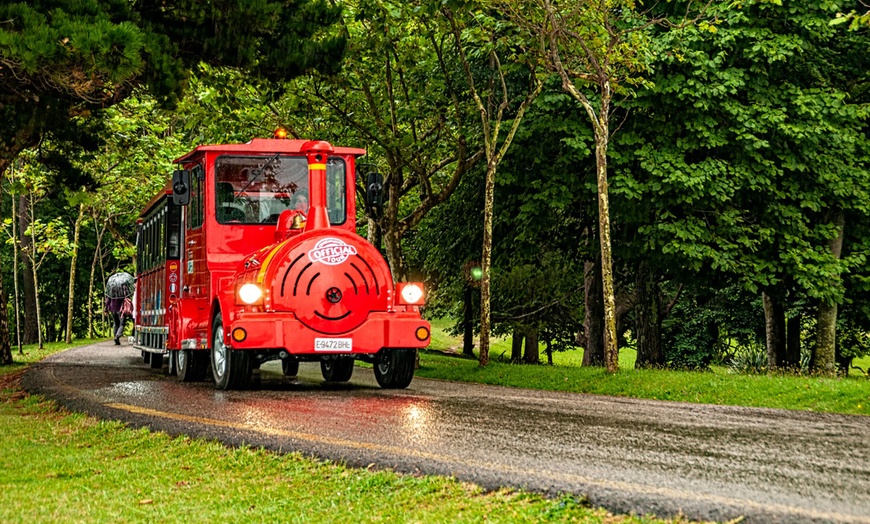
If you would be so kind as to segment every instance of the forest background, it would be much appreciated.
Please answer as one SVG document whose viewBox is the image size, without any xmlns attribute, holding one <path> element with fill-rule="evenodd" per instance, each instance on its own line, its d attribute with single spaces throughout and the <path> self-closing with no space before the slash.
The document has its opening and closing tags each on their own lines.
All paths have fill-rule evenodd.
<svg viewBox="0 0 870 524">
<path fill-rule="evenodd" d="M 135 220 L 146 202 L 165 185 L 174 159 L 199 144 L 249 141 L 283 127 L 293 135 L 368 149 L 366 160 L 385 176 L 386 202 L 382 215 L 358 217 L 362 233 L 382 247 L 397 279 L 424 279 L 429 289 L 427 316 L 452 318 L 469 354 L 475 333 L 513 334 L 512 361 L 538 362 L 544 352 L 584 347 L 584 365 L 606 364 L 609 315 L 613 321 L 613 346 L 635 346 L 638 365 L 704 369 L 714 363 L 742 363 L 744 369 L 847 370 L 853 358 L 870 353 L 870 270 L 870 153 L 867 116 L 870 109 L 870 30 L 856 2 L 764 0 L 697 3 L 573 2 L 397 2 L 366 0 L 339 2 L 230 2 L 247 15 L 176 1 L 174 11 L 146 9 L 151 4 L 57 0 L 4 6 L 0 28 L 0 111 L 2 115 L 2 290 L 11 345 L 105 334 L 101 285 L 114 270 L 133 271 Z M 602 272 L 602 248 L 613 256 Z"/>
</svg>

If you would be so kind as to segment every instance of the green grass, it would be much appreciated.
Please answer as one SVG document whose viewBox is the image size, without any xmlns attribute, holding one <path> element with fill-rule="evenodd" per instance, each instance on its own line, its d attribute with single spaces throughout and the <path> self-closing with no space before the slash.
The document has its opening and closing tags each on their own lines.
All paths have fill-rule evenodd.
<svg viewBox="0 0 870 524">
<path fill-rule="evenodd" d="M 329 522 L 588 522 L 592 523 L 685 522 L 681 519 L 665 520 L 611 515 L 601 510 L 591 509 L 575 498 L 546 499 L 537 495 L 508 490 L 487 493 L 473 485 L 441 477 L 402 475 L 391 472 L 350 469 L 339 464 L 310 460 L 296 454 L 281 455 L 258 449 L 225 447 L 217 443 L 125 428 L 122 424 L 65 412 L 43 398 L 25 395 L 14 382 L 24 364 L 0 367 L 0 489 L 4 503 L 0 505 L 0 522 Z M 54 345 L 40 352 L 28 347 L 24 360 L 31 362 L 63 347 Z"/>
<path fill-rule="evenodd" d="M 501 346 L 507 348 L 506 356 L 510 355 L 510 339 L 499 340 L 490 350 L 491 363 L 485 368 L 480 368 L 475 360 L 445 356 L 442 352 L 461 352 L 461 339 L 442 333 L 449 323 L 438 319 L 433 324 L 433 341 L 428 351 L 421 352 L 421 365 L 415 376 L 554 391 L 596 394 L 675 401 L 870 415 L 870 381 L 856 373 L 846 378 L 826 378 L 783 374 L 751 375 L 730 374 L 723 368 L 707 371 L 634 370 L 635 352 L 629 348 L 620 349 L 620 372 L 608 375 L 602 368 L 582 368 L 582 350 L 553 353 L 554 365 L 520 365 L 501 362 L 499 358 L 502 352 L 494 348 Z M 868 369 L 870 358 L 856 360 L 855 365 Z"/>
<path fill-rule="evenodd" d="M 867 356 L 855 359 L 854 359 L 852 363 L 852 367 L 849 372 L 850 376 L 853 376 L 867 378 L 870 373 L 870 356 Z M 856 367 L 862 369 L 855 369 Z"/>
</svg>

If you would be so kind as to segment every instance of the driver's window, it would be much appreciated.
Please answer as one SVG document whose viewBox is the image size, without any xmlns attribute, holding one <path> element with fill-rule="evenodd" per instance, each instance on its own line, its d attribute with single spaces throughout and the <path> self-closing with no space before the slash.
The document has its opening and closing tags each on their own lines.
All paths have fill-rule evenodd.
<svg viewBox="0 0 870 524">
<path fill-rule="evenodd" d="M 306 159 L 302 157 L 245 157 L 223 156 L 216 160 L 215 169 L 215 191 L 216 219 L 221 224 L 276 224 L 279 216 L 284 210 L 304 207 L 307 212 L 308 192 L 308 168 Z"/>
<path fill-rule="evenodd" d="M 308 164 L 305 157 L 244 156 L 221 156 L 215 162 L 215 217 L 220 224 L 276 224 L 281 213 L 286 210 L 296 210 L 307 216 L 310 202 Z M 326 178 L 326 205 L 330 223 L 336 225 L 345 223 L 347 206 L 346 165 L 342 158 L 333 157 L 328 160 Z"/>
</svg>

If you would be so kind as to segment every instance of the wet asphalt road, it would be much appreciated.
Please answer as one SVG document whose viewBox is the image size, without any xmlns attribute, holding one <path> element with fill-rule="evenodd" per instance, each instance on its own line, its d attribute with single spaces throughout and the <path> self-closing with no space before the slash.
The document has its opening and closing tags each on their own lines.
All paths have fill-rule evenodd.
<svg viewBox="0 0 870 524">
<path fill-rule="evenodd" d="M 389 467 L 402 472 L 449 475 L 490 488 L 513 486 L 550 494 L 569 493 L 587 496 L 591 503 L 618 513 L 653 513 L 663 517 L 680 513 L 695 519 L 726 520 L 744 516 L 747 522 L 870 522 L 870 417 L 849 416 L 663 402 L 546 392 L 415 379 L 406 391 L 379 390 L 371 370 L 357 367 L 349 385 L 328 386 L 323 383 L 318 364 L 302 363 L 297 379 L 282 377 L 279 363 L 268 363 L 259 373 L 258 390 L 217 392 L 209 382 L 182 384 L 159 370 L 150 369 L 133 348 L 102 343 L 59 353 L 29 369 L 22 382 L 30 392 L 45 394 L 71 409 L 168 432 L 219 439 L 234 446 L 243 443 L 283 451 L 296 451 L 357 466 Z"/>
</svg>

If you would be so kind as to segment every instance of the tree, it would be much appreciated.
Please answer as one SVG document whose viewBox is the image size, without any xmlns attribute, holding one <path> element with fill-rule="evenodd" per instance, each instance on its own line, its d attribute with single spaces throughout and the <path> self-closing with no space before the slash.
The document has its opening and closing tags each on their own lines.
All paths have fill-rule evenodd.
<svg viewBox="0 0 870 524">
<path fill-rule="evenodd" d="M 771 363 L 795 365 L 799 355 L 795 347 L 801 324 L 792 321 L 793 334 L 786 333 L 786 321 L 809 311 L 805 304 L 843 304 L 846 299 L 844 271 L 863 271 L 864 251 L 843 249 L 843 256 L 836 257 L 829 244 L 839 235 L 838 214 L 844 211 L 847 235 L 850 227 L 863 227 L 869 182 L 866 160 L 867 40 L 859 34 L 839 35 L 826 23 L 838 6 L 820 1 L 784 5 L 757 1 L 710 7 L 711 22 L 689 26 L 678 33 L 663 31 L 655 40 L 663 48 L 650 79 L 653 86 L 638 90 L 636 97 L 620 104 L 633 114 L 618 136 L 613 189 L 627 204 L 620 214 L 625 225 L 638 231 L 638 249 L 660 273 L 674 275 L 673 267 L 695 281 L 696 287 L 719 286 L 721 281 L 735 282 L 767 303 L 771 328 Z M 858 239 L 867 232 L 854 232 Z"/>
<path fill-rule="evenodd" d="M 47 196 L 48 179 L 35 163 L 27 163 L 22 180 L 24 187 L 23 193 L 27 198 L 28 203 L 27 210 L 29 214 L 28 221 L 29 226 L 23 233 L 29 240 L 27 248 L 21 250 L 28 261 L 34 287 L 38 347 L 42 350 L 44 340 L 42 326 L 42 312 L 40 304 L 39 283 L 39 271 L 48 256 L 53 254 L 64 259 L 74 249 L 69 240 L 67 227 L 59 217 L 46 222 L 37 216 L 37 204 Z"/>
<path fill-rule="evenodd" d="M 367 163 L 375 165 L 384 176 L 384 207 L 382 216 L 372 217 L 368 234 L 373 241 L 382 237 L 386 256 L 395 279 L 404 280 L 407 272 L 402 245 L 405 238 L 433 209 L 447 201 L 467 172 L 483 158 L 483 148 L 477 136 L 473 103 L 467 93 L 461 67 L 452 49 L 450 30 L 438 10 L 427 2 L 397 2 L 389 0 L 362 0 L 347 3 L 347 14 L 343 28 L 351 44 L 342 67 L 343 75 L 332 77 L 317 74 L 295 81 L 288 91 L 293 94 L 279 101 L 276 108 L 295 136 L 319 136 L 367 148 Z"/>
<path fill-rule="evenodd" d="M 79 206 L 79 212 L 74 227 L 72 250 L 70 258 L 70 273 L 68 289 L 67 318 L 65 333 L 65 343 L 70 344 L 72 340 L 75 288 L 76 266 L 78 258 L 81 226 L 85 217 L 85 206 L 83 202 Z"/>
<path fill-rule="evenodd" d="M 0 181 L 18 154 L 48 138 L 59 143 L 78 144 L 93 137 L 82 132 L 82 118 L 99 115 L 104 109 L 129 97 L 136 90 L 143 87 L 167 104 L 177 100 L 184 88 L 190 67 L 203 61 L 213 64 L 248 68 L 268 78 L 287 79 L 314 68 L 334 73 L 344 48 L 344 38 L 325 32 L 341 11 L 322 2 L 292 1 L 227 0 L 204 3 L 188 0 L 161 2 L 148 0 L 131 3 L 106 0 L 39 0 L 32 2 L 7 2 L 0 6 L 0 158 Z M 4 330 L 6 310 L 0 311 L 0 339 L 9 339 Z"/>
<path fill-rule="evenodd" d="M 486 169 L 484 188 L 483 241 L 481 264 L 481 318 L 479 352 L 479 366 L 486 366 L 489 361 L 490 312 L 491 288 L 492 228 L 495 180 L 498 167 L 507 152 L 528 108 L 541 91 L 544 80 L 538 77 L 534 60 L 528 63 L 529 86 L 518 96 L 509 94 L 506 79 L 512 64 L 502 65 L 500 54 L 507 53 L 522 54 L 522 43 L 513 42 L 503 34 L 504 29 L 494 20 L 486 20 L 482 14 L 472 14 L 471 19 L 474 23 L 470 30 L 465 20 L 460 20 L 449 8 L 441 10 L 449 22 L 454 39 L 455 49 L 459 56 L 465 73 L 469 91 L 478 110 L 483 132 Z M 489 61 L 488 67 L 482 67 L 482 81 L 476 81 L 465 47 L 470 46 Z M 500 137 L 501 127 L 510 116 L 511 124 L 504 137 Z M 501 48 L 505 45 L 509 46 L 507 50 Z M 516 109 L 511 111 L 513 105 Z"/>
<path fill-rule="evenodd" d="M 533 2 L 505 4 L 513 19 L 542 37 L 546 61 L 562 80 L 562 87 L 583 109 L 591 122 L 594 133 L 599 215 L 598 233 L 601 251 L 601 268 L 603 288 L 605 365 L 609 372 L 618 371 L 618 356 L 616 324 L 616 305 L 612 266 L 610 217 L 607 172 L 607 150 L 612 131 L 610 122 L 612 97 L 616 94 L 628 94 L 632 85 L 643 83 L 639 73 L 646 69 L 649 40 L 645 30 L 654 23 L 635 10 L 634 2 L 630 0 L 608 0 L 601 2 L 578 0 L 563 2 L 542 0 Z"/>
</svg>

